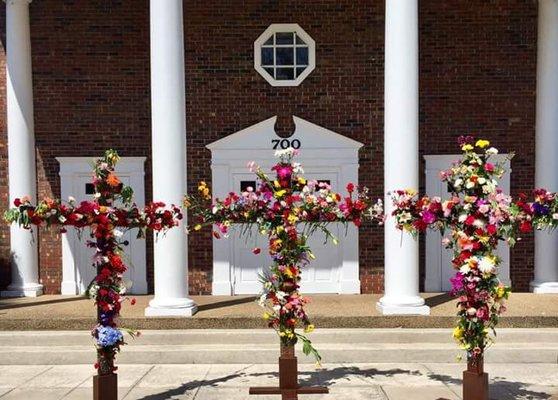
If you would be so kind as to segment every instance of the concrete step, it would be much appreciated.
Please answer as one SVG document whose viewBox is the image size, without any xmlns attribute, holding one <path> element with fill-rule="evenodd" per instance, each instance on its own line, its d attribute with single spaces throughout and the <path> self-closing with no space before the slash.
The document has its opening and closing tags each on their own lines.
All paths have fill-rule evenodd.
<svg viewBox="0 0 558 400">
<path fill-rule="evenodd" d="M 232 330 L 212 329 L 194 330 L 150 330 L 142 331 L 140 337 L 135 339 L 126 338 L 129 346 L 160 345 L 199 345 L 222 344 L 251 344 L 255 343 L 273 345 L 277 343 L 277 335 L 272 329 L 236 329 Z M 450 329 L 400 329 L 319 329 L 307 336 L 316 344 L 343 343 L 437 343 L 454 344 Z M 0 331 L 0 348 L 4 346 L 87 346 L 93 344 L 89 331 Z M 548 328 L 535 329 L 525 328 L 498 329 L 497 343 L 558 343 L 558 329 Z"/>
<path fill-rule="evenodd" d="M 245 344 L 223 345 L 156 345 L 132 346 L 125 348 L 118 358 L 118 363 L 129 364 L 271 364 L 279 355 L 278 346 Z M 411 344 L 323 344 L 318 347 L 325 362 L 332 363 L 414 363 L 418 362 L 431 363 L 455 363 L 459 351 L 454 345 L 446 344 L 415 343 Z M 30 365 L 87 364 L 95 362 L 95 354 L 92 346 L 13 346 L 0 348 L 0 365 Z M 548 343 L 524 344 L 497 344 L 488 350 L 486 360 L 490 363 L 557 363 L 558 345 Z M 305 356 L 298 350 L 299 362 L 304 363 L 314 363 L 313 359 Z"/>
<path fill-rule="evenodd" d="M 126 364 L 226 364 L 239 363 L 260 364 L 273 363 L 278 356 L 278 338 L 272 330 L 192 330 L 188 331 L 145 331 L 139 339 L 131 340 L 118 357 L 118 362 Z M 406 362 L 453 363 L 460 352 L 451 338 L 451 331 L 446 329 L 323 329 L 312 334 L 311 338 L 322 355 L 325 363 L 367 363 Z M 79 331 L 57 332 L 13 332 L 0 332 L 0 365 L 17 364 L 27 365 L 48 364 L 89 364 L 95 361 L 95 352 L 89 332 Z M 487 363 L 557 363 L 558 347 L 558 329 L 500 329 L 496 344 L 487 351 Z M 299 352 L 299 362 L 304 363 L 314 363 L 313 359 Z"/>
</svg>

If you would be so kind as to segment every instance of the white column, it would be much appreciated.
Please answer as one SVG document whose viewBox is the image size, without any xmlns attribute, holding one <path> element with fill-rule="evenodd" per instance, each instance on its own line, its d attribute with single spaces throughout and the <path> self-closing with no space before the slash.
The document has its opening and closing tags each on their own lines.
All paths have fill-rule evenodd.
<svg viewBox="0 0 558 400">
<path fill-rule="evenodd" d="M 542 187 L 552 191 L 558 191 L 558 48 L 558 0 L 539 0 L 538 23 L 536 116 L 536 149 L 535 182 L 537 187 Z M 535 232 L 535 280 L 530 284 L 535 293 L 558 293 L 558 232 Z"/>
<path fill-rule="evenodd" d="M 185 85 L 185 79 L 183 27 L 183 0 L 150 0 L 151 82 L 152 134 L 153 200 L 180 205 L 187 188 L 186 161 Z M 197 306 L 188 296 L 187 237 L 183 226 L 171 230 L 165 235 L 155 239 L 154 252 L 154 261 L 155 295 L 149 306 L 145 311 L 145 316 L 192 316 L 197 310 Z"/>
<path fill-rule="evenodd" d="M 29 196 L 32 202 L 36 202 L 37 197 L 36 184 L 36 171 L 33 108 L 31 50 L 29 7 L 30 0 L 7 0 L 6 5 L 7 87 L 7 121 L 8 143 L 9 193 L 10 206 L 13 206 L 14 199 Z M 34 239 L 28 231 L 12 225 L 10 229 L 11 260 L 12 280 L 6 291 L 2 292 L 2 296 L 37 296 L 42 294 L 42 285 L 38 283 L 38 259 L 36 229 L 33 233 Z"/>
<path fill-rule="evenodd" d="M 386 214 L 390 215 L 392 207 L 391 197 L 387 193 L 397 189 L 418 188 L 418 78 L 418 0 L 386 0 L 385 37 L 385 113 L 384 140 L 384 174 Z M 425 315 L 429 314 L 429 308 L 418 293 L 419 275 L 418 242 L 409 235 L 397 230 L 393 219 L 388 217 L 385 227 L 385 294 L 377 304 L 377 309 L 386 315 L 401 314 L 416 314 Z"/>
</svg>

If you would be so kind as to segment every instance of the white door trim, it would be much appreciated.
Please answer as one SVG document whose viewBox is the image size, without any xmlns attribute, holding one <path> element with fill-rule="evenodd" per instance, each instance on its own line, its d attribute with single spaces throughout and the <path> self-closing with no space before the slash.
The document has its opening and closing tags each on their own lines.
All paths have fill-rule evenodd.
<svg viewBox="0 0 558 400">
<path fill-rule="evenodd" d="M 233 187 L 233 175 L 248 172 L 247 161 L 254 161 L 265 170 L 269 170 L 276 161 L 273 157 L 273 143 L 279 139 L 275 132 L 275 116 L 212 143 L 207 146 L 212 152 L 212 180 L 213 196 L 223 198 L 228 192 L 239 189 Z M 301 154 L 298 161 L 302 163 L 306 172 L 323 174 L 329 171 L 337 174 L 340 193 L 345 194 L 345 186 L 349 181 L 358 184 L 358 151 L 362 144 L 353 140 L 297 117 L 293 117 L 296 128 L 289 140 L 299 140 Z M 338 248 L 340 263 L 337 274 L 338 278 L 337 293 L 350 294 L 360 294 L 358 235 L 358 228 L 349 225 L 346 236 L 340 235 Z M 226 239 L 213 239 L 213 271 L 212 294 L 217 295 L 232 295 L 234 291 L 234 272 L 232 244 L 234 240 Z"/>
<path fill-rule="evenodd" d="M 62 236 L 62 275 L 61 294 L 66 295 L 80 294 L 76 257 L 79 252 L 78 246 L 83 246 L 73 229 L 69 231 Z M 92 164 L 96 158 L 88 157 L 56 157 L 60 165 L 61 193 L 61 199 L 67 201 L 69 196 L 73 196 L 80 191 L 76 186 L 77 178 L 87 176 L 92 177 Z M 134 201 L 138 206 L 143 207 L 145 203 L 144 174 L 144 166 L 146 157 L 122 157 L 116 167 L 116 171 L 120 177 L 129 177 L 131 186 L 134 190 Z M 146 257 L 146 245 L 143 239 L 132 240 L 129 245 L 131 264 L 135 267 L 129 271 L 133 283 L 130 293 L 141 294 L 147 294 Z M 136 233 L 132 232 L 132 239 Z"/>
</svg>

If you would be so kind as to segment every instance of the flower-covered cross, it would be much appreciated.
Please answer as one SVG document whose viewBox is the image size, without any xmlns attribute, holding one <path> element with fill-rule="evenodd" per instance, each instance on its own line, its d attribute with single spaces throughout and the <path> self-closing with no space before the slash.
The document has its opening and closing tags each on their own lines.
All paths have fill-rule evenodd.
<svg viewBox="0 0 558 400">
<path fill-rule="evenodd" d="M 416 235 L 430 228 L 438 229 L 443 233 L 449 230 L 450 236 L 443 239 L 443 244 L 454 252 L 452 264 L 457 273 L 451 280 L 452 292 L 458 299 L 458 322 L 452 335 L 467 353 L 469 363 L 481 363 L 484 351 L 493 341 L 492 334 L 501 315 L 505 310 L 504 300 L 509 296 L 510 288 L 502 284 L 498 278 L 498 267 L 501 261 L 495 251 L 501 239 L 513 246 L 521 233 L 527 233 L 535 229 L 555 228 L 558 224 L 558 196 L 543 189 L 534 190 L 534 200 L 527 202 L 527 196 L 522 195 L 519 200 L 514 202 L 511 197 L 498 188 L 498 180 L 505 172 L 502 163 L 492 161 L 498 151 L 486 140 L 476 140 L 469 136 L 460 138 L 459 143 L 463 152 L 462 159 L 454 163 L 450 169 L 441 173 L 440 179 L 447 183 L 452 198 L 443 201 L 440 197 L 418 197 L 415 190 L 399 190 L 392 194 L 395 207 L 393 212 L 398 228 Z"/>
<path fill-rule="evenodd" d="M 321 358 L 306 336 L 296 332 L 295 328 L 303 328 L 306 334 L 314 329 L 304 308 L 309 300 L 299 293 L 301 270 L 314 256 L 307 243 L 310 236 L 316 232 L 324 232 L 326 240 L 338 241 L 327 228 L 329 224 L 338 222 L 346 224 L 352 223 L 358 227 L 365 218 L 383 223 L 383 209 L 381 200 L 373 204 L 368 195 L 368 189 L 349 183 L 347 187 L 348 195 L 344 196 L 331 190 L 330 185 L 324 182 L 309 181 L 304 178 L 302 166 L 293 160 L 298 152 L 292 148 L 276 152 L 279 162 L 271 168 L 276 176 L 272 179 L 258 166 L 252 162 L 247 165 L 259 178 L 257 186 L 241 193 L 229 193 L 226 198 L 212 200 L 209 189 L 203 181 L 198 185 L 199 196 L 186 196 L 185 205 L 197 219 L 194 230 L 200 230 L 203 226 L 216 225 L 213 234 L 216 238 L 226 236 L 233 225 L 240 224 L 242 234 L 250 233 L 250 225 L 255 225 L 261 234 L 267 236 L 269 241 L 269 254 L 274 262 L 268 271 L 262 275 L 263 290 L 259 303 L 265 310 L 264 316 L 269 326 L 277 331 L 283 346 L 292 346 L 300 339 L 303 343 L 304 354 L 314 354 L 318 363 Z M 257 254 L 261 249 L 256 248 L 252 251 Z"/>
<path fill-rule="evenodd" d="M 45 199 L 36 206 L 30 203 L 30 199 L 26 197 L 14 200 L 15 207 L 5 212 L 5 220 L 10 223 L 16 223 L 26 229 L 30 229 L 32 225 L 49 227 L 58 226 L 63 234 L 69 225 L 81 231 L 89 227 L 90 239 L 86 244 L 95 251 L 92 263 L 98 274 L 88 287 L 88 295 L 96 301 L 98 322 L 92 332 L 97 348 L 97 361 L 96 366 L 99 375 L 111 375 L 116 369 L 114 362 L 121 345 L 125 344 L 121 328 L 118 326 L 121 303 L 126 300 L 122 277 L 127 268 L 122 259 L 123 247 L 128 243 L 121 238 L 123 233 L 128 230 L 138 228 L 138 237 L 145 237 L 146 231 L 164 232 L 178 225 L 182 217 L 181 210 L 177 206 L 166 207 L 164 203 L 155 202 L 141 208 L 132 203 L 133 191 L 129 186 L 124 186 L 115 173 L 115 166 L 120 158 L 115 150 L 107 150 L 102 158 L 95 160 L 93 181 L 94 189 L 94 198 L 90 201 L 83 201 L 79 204 L 71 197 L 67 203 L 60 200 Z M 135 330 L 126 329 L 132 336 L 137 334 Z"/>
</svg>

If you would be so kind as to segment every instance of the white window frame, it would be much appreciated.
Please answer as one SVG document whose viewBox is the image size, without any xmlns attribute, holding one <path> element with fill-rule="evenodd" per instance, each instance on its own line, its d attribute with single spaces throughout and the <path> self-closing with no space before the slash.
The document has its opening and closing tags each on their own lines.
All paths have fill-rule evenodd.
<svg viewBox="0 0 558 400">
<path fill-rule="evenodd" d="M 299 86 L 305 78 L 315 69 L 315 41 L 297 24 L 272 24 L 258 37 L 254 43 L 254 67 L 259 74 L 269 83 L 273 86 Z M 306 44 L 299 47 L 308 47 L 308 64 L 305 70 L 298 76 L 294 79 L 290 80 L 278 80 L 271 76 L 264 68 L 261 64 L 261 49 L 265 42 L 276 33 L 281 33 L 284 32 L 295 32 Z M 293 65 L 296 75 L 296 50 L 295 53 L 295 65 Z M 275 49 L 283 46 L 274 44 L 273 47 Z M 284 47 L 293 47 L 290 45 L 284 45 Z M 295 49 L 298 44 L 294 43 Z"/>
</svg>

